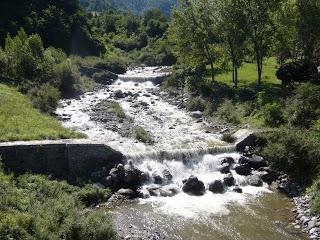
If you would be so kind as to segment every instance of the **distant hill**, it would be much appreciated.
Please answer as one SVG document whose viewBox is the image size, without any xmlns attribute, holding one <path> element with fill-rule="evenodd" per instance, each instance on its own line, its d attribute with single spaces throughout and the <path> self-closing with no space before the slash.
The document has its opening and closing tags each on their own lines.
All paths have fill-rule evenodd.
<svg viewBox="0 0 320 240">
<path fill-rule="evenodd" d="M 178 5 L 178 0 L 80 0 L 81 5 L 86 9 L 90 11 L 100 12 L 112 9 L 117 9 L 127 11 L 131 11 L 135 13 L 140 15 L 144 13 L 146 11 L 152 8 L 159 8 L 166 16 L 170 16 L 171 8 L 174 6 Z"/>
</svg>

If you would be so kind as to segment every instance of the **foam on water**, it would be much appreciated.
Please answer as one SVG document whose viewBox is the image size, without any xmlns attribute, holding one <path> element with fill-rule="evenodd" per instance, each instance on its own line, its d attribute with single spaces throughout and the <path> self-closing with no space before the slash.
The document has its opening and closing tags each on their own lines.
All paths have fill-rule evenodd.
<svg viewBox="0 0 320 240">
<path fill-rule="evenodd" d="M 262 193 L 269 192 L 267 183 L 262 187 L 248 186 L 244 176 L 240 176 L 233 171 L 232 172 L 237 184 L 242 188 L 243 192 L 242 194 L 233 192 L 233 187 L 226 188 L 224 194 L 214 194 L 207 190 L 204 196 L 194 196 L 181 192 L 172 197 L 151 197 L 140 201 L 141 204 L 153 204 L 155 211 L 156 211 L 172 215 L 182 216 L 188 218 L 196 218 L 201 221 L 207 221 L 213 215 L 222 215 L 229 214 L 228 205 L 232 203 L 243 204 Z M 180 161 L 165 161 L 145 160 L 137 165 L 139 169 L 150 174 L 156 172 L 161 175 L 164 170 L 169 170 L 173 176 L 173 183 L 167 186 L 168 188 L 173 187 L 180 189 L 182 188 L 182 181 L 192 175 L 197 176 L 199 180 L 203 181 L 206 186 L 215 180 L 223 180 L 226 174 L 221 174 L 218 170 L 218 168 L 221 164 L 221 160 L 226 157 L 233 157 L 237 162 L 240 156 L 236 153 L 231 154 L 205 155 L 199 159 L 194 159 L 184 163 Z M 147 184 L 144 188 L 149 188 Z"/>
</svg>

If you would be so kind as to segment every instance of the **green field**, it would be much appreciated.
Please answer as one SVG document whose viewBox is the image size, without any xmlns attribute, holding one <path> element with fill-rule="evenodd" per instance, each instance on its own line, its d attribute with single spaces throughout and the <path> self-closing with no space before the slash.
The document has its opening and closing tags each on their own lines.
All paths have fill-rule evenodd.
<svg viewBox="0 0 320 240">
<path fill-rule="evenodd" d="M 61 126 L 61 124 L 54 118 L 41 113 L 33 107 L 27 96 L 20 93 L 14 88 L 1 84 L 0 85 L 0 142 L 8 141 L 31 140 L 56 139 L 77 138 L 86 137 L 82 134 L 76 133 Z"/>
<path fill-rule="evenodd" d="M 239 81 L 238 86 L 241 87 L 256 85 L 257 85 L 257 69 L 256 64 L 252 63 L 244 63 L 242 67 L 238 69 L 238 77 Z M 265 61 L 263 66 L 262 81 L 263 85 L 280 85 L 281 81 L 278 80 L 275 75 L 277 68 L 278 70 L 278 65 L 275 58 L 270 58 Z M 228 72 L 226 73 L 220 74 L 216 76 L 216 80 L 217 82 L 226 84 L 230 86 L 233 86 L 232 77 L 232 72 Z"/>
</svg>

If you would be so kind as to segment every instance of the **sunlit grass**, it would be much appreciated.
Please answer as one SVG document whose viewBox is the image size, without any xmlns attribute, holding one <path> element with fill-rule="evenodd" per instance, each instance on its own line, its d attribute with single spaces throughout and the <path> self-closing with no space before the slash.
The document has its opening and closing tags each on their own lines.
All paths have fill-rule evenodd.
<svg viewBox="0 0 320 240">
<path fill-rule="evenodd" d="M 239 87 L 243 87 L 257 85 L 258 81 L 257 80 L 257 67 L 255 63 L 245 63 L 239 68 L 238 73 L 238 85 Z M 275 74 L 278 68 L 278 65 L 275 58 L 270 58 L 266 60 L 265 59 L 263 66 L 262 81 L 263 85 L 279 85 L 282 83 L 276 78 Z M 217 75 L 215 80 L 220 83 L 222 83 L 226 84 L 230 86 L 233 86 L 232 77 L 232 72 L 229 72 Z"/>
<path fill-rule="evenodd" d="M 83 134 L 74 132 L 63 127 L 61 125 L 57 120 L 52 117 L 43 114 L 34 108 L 28 98 L 24 95 L 20 93 L 15 89 L 2 84 L 0 84 L 0 142 L 8 141 L 31 140 L 54 139 L 81 138 L 85 137 Z"/>
</svg>

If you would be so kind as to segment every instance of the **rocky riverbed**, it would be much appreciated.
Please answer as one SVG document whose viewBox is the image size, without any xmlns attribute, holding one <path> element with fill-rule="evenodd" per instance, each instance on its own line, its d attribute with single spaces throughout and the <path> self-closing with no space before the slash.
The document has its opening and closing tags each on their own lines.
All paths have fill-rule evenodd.
<svg viewBox="0 0 320 240">
<path fill-rule="evenodd" d="M 98 207 L 109 207 L 113 213 L 116 226 L 121 237 L 125 239 L 192 239 L 203 240 L 216 239 L 245 240 L 261 239 L 294 240 L 305 239 L 301 232 L 290 224 L 295 217 L 290 210 L 293 206 L 289 199 L 271 189 L 269 184 L 278 176 L 268 168 L 264 159 L 252 153 L 249 147 L 241 154 L 235 152 L 234 146 L 220 140 L 226 127 L 208 123 L 201 112 L 186 112 L 184 97 L 173 97 L 159 88 L 159 83 L 167 74 L 162 68 L 140 68 L 129 71 L 111 84 L 91 93 L 86 94 L 75 100 L 61 102 L 57 111 L 65 126 L 86 133 L 90 140 L 103 142 L 127 155 L 126 165 L 118 165 L 109 172 L 98 170 L 93 173 L 91 177 L 98 187 L 111 187 L 115 193 L 107 204 Z M 130 136 L 131 126 L 139 126 L 152 135 L 154 144 L 146 144 Z M 110 102 L 118 102 L 126 116 L 118 125 L 119 117 L 110 107 Z"/>
</svg>

